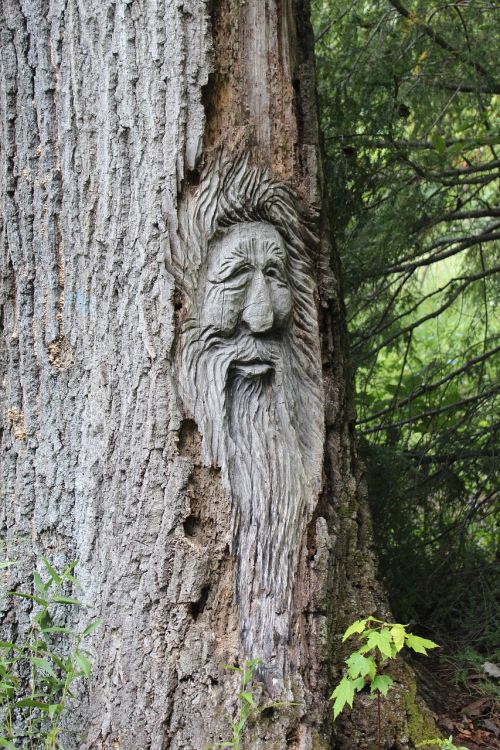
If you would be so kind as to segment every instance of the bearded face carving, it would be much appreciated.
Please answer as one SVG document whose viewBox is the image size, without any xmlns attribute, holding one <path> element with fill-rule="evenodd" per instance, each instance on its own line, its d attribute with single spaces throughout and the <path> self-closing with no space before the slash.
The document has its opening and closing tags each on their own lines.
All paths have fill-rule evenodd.
<svg viewBox="0 0 500 750">
<path fill-rule="evenodd" d="M 207 461 L 220 466 L 232 501 L 232 550 L 236 560 L 236 600 L 238 607 L 241 656 L 261 658 L 268 673 L 283 676 L 287 668 L 286 649 L 293 625 L 291 618 L 293 588 L 301 540 L 319 494 L 323 445 L 323 413 L 315 291 L 310 261 L 317 245 L 310 221 L 293 192 L 262 169 L 249 167 L 246 160 L 224 163 L 220 158 L 205 174 L 196 195 L 185 204 L 182 227 L 182 277 L 190 303 L 180 339 L 179 389 L 187 412 L 195 419 L 202 435 Z"/>
<path fill-rule="evenodd" d="M 210 250 L 205 298 L 201 310 L 201 324 L 210 326 L 224 336 L 233 336 L 239 327 L 247 327 L 249 336 L 264 337 L 275 331 L 283 330 L 289 325 L 292 309 L 292 299 L 287 276 L 287 256 L 284 243 L 278 231 L 269 224 L 261 222 L 244 222 L 231 226 L 225 234 L 213 243 Z"/>
</svg>

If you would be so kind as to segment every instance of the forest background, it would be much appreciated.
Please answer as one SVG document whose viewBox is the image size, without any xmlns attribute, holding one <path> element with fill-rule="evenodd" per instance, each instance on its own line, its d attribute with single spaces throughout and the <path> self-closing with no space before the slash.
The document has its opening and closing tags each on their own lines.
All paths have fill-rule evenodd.
<svg viewBox="0 0 500 750">
<path fill-rule="evenodd" d="M 499 661 L 498 594 L 499 590 L 497 488 L 499 418 L 498 403 L 500 251 L 500 7 L 497 2 L 474 0 L 439 2 L 422 0 L 320 0 L 313 4 L 320 103 L 326 158 L 326 176 L 334 236 L 341 255 L 357 397 L 357 425 L 360 447 L 366 464 L 370 498 L 381 569 L 397 620 L 413 623 L 445 647 L 440 664 L 454 682 L 469 687 L 485 661 Z M 478 689 L 492 692 L 495 686 L 483 673 Z"/>
</svg>

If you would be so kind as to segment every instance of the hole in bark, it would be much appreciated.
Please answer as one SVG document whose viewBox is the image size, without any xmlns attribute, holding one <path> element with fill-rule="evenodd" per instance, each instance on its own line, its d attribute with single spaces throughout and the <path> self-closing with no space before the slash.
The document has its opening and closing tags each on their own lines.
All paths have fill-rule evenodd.
<svg viewBox="0 0 500 750">
<path fill-rule="evenodd" d="M 193 537 L 197 536 L 201 529 L 201 523 L 199 518 L 194 515 L 190 515 L 184 521 L 183 525 L 185 536 L 189 537 Z"/>
<path fill-rule="evenodd" d="M 184 419 L 181 423 L 179 431 L 178 448 L 181 455 L 189 455 L 192 450 L 193 446 L 197 444 L 200 440 L 197 426 L 194 420 L 190 419 Z"/>
<path fill-rule="evenodd" d="M 190 613 L 193 620 L 196 621 L 203 612 L 205 608 L 207 602 L 210 589 L 208 585 L 202 588 L 200 597 L 197 602 L 191 603 L 190 608 Z"/>
<path fill-rule="evenodd" d="M 275 714 L 275 709 L 272 707 L 267 707 L 269 708 L 264 708 L 261 712 L 262 717 L 269 720 L 273 718 Z"/>
<path fill-rule="evenodd" d="M 182 292 L 178 289 L 176 289 L 174 293 L 173 301 L 174 305 L 174 311 L 179 312 L 182 308 L 184 304 L 184 301 Z"/>
<path fill-rule="evenodd" d="M 297 116 L 298 132 L 298 141 L 299 143 L 303 142 L 304 124 L 304 118 L 302 100 L 301 87 L 301 83 L 299 78 L 294 78 L 292 82 L 295 94 L 295 104 Z"/>
<path fill-rule="evenodd" d="M 300 738 L 299 731 L 299 725 L 297 724 L 289 729 L 286 735 L 286 741 L 287 747 L 293 748 L 294 747 L 298 747 L 299 742 Z"/>
<path fill-rule="evenodd" d="M 198 169 L 192 169 L 194 170 L 189 170 L 187 171 L 186 180 L 189 185 L 195 187 L 199 185 L 200 181 L 200 173 Z"/>
</svg>

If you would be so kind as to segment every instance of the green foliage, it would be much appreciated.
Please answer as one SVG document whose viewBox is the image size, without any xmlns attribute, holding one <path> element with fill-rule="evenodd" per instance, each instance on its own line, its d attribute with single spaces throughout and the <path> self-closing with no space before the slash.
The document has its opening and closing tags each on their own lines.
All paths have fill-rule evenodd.
<svg viewBox="0 0 500 750">
<path fill-rule="evenodd" d="M 497 639 L 498 605 L 493 594 L 498 576 L 498 528 L 494 522 L 499 449 L 498 378 L 500 319 L 496 312 L 500 298 L 500 81 L 500 13 L 496 2 L 417 0 L 317 0 L 313 2 L 322 129 L 325 135 L 326 169 L 331 205 L 330 220 L 342 261 L 357 391 L 358 431 L 365 460 L 381 564 L 398 620 L 417 619 L 442 637 L 472 645 L 487 654 Z"/>
<path fill-rule="evenodd" d="M 500 701 L 500 686 L 497 678 L 485 671 L 485 657 L 473 648 L 466 648 L 454 653 L 446 654 L 442 657 L 443 671 L 449 670 L 450 682 L 460 690 L 470 691 L 481 696 L 492 698 L 496 701 Z M 496 651 L 492 651 L 491 656 L 493 663 L 498 663 L 500 659 L 500 648 L 497 641 Z M 471 676 L 473 678 L 471 689 Z"/>
<path fill-rule="evenodd" d="M 416 748 L 421 748 L 425 750 L 426 748 L 435 747 L 441 748 L 443 750 L 468 750 L 468 748 L 461 746 L 459 747 L 454 744 L 451 736 L 447 739 L 432 739 L 423 741 L 416 744 Z"/>
<path fill-rule="evenodd" d="M 0 746 L 12 750 L 19 748 L 26 750 L 62 750 L 61 737 L 62 733 L 61 716 L 73 694 L 74 685 L 79 680 L 90 681 L 92 674 L 90 655 L 82 646 L 83 642 L 99 625 L 101 621 L 93 621 L 81 632 L 76 632 L 67 627 L 57 624 L 61 607 L 85 607 L 78 599 L 67 595 L 67 589 L 75 587 L 78 583 L 73 574 L 77 561 L 70 563 L 61 571 L 56 570 L 46 558 L 41 558 L 46 574 L 43 578 L 37 570 L 33 572 L 33 593 L 10 591 L 6 595 L 27 600 L 33 603 L 33 613 L 30 627 L 23 641 L 0 641 Z M 2 569 L 16 563 L 12 561 L 0 563 Z"/>
<path fill-rule="evenodd" d="M 252 686 L 255 677 L 255 673 L 261 661 L 259 658 L 251 659 L 245 661 L 242 667 L 231 665 L 226 665 L 226 669 L 236 672 L 240 675 L 240 691 L 237 695 L 238 703 L 238 714 L 236 719 L 231 725 L 231 739 L 226 741 L 217 742 L 209 746 L 209 750 L 215 750 L 215 748 L 233 748 L 233 750 L 240 750 L 242 746 L 242 741 L 249 721 L 257 719 L 265 711 L 276 708 L 282 708 L 297 705 L 296 703 L 288 701 L 282 701 L 267 703 L 261 706 L 258 705 Z"/>
<path fill-rule="evenodd" d="M 417 653 L 427 655 L 427 650 L 439 647 L 432 641 L 415 635 L 407 631 L 407 626 L 397 623 L 389 623 L 370 616 L 352 623 L 343 634 L 343 642 L 356 635 L 361 645 L 345 661 L 347 672 L 330 697 L 333 702 L 333 716 L 335 721 L 346 705 L 352 707 L 355 694 L 367 688 L 379 698 L 381 693 L 385 698 L 394 681 L 386 672 L 388 666 L 405 646 Z"/>
</svg>

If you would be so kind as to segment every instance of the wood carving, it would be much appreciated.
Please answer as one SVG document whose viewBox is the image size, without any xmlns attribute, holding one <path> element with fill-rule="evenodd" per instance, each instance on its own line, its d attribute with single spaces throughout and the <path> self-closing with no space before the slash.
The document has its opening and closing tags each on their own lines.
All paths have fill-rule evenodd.
<svg viewBox="0 0 500 750">
<path fill-rule="evenodd" d="M 202 435 L 207 462 L 220 466 L 232 500 L 232 550 L 236 560 L 236 599 L 238 607 L 241 656 L 262 658 L 267 675 L 280 678 L 288 671 L 287 645 L 290 639 L 293 586 L 301 541 L 320 489 L 324 428 L 315 286 L 311 263 L 317 248 L 312 219 L 293 191 L 263 168 L 250 166 L 246 158 L 230 161 L 220 156 L 205 172 L 195 194 L 186 199 L 182 212 L 180 273 L 189 303 L 179 342 L 179 389 L 187 412 L 195 419 Z"/>
</svg>

